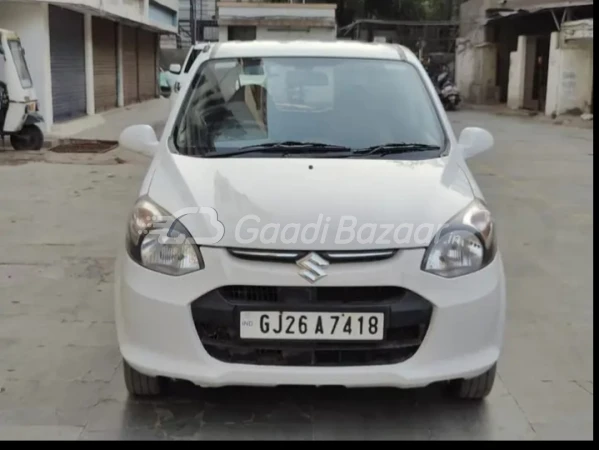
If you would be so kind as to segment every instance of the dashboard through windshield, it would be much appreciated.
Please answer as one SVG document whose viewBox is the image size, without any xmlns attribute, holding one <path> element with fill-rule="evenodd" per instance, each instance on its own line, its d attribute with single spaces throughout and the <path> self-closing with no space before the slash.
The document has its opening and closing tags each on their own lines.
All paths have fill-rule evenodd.
<svg viewBox="0 0 599 450">
<path fill-rule="evenodd" d="M 179 154 L 200 157 L 216 157 L 230 153 L 241 154 L 240 149 L 268 145 L 268 157 L 277 156 L 276 142 L 316 143 L 316 146 L 305 145 L 293 151 L 292 156 L 316 153 L 327 146 L 343 147 L 350 151 L 397 143 L 402 145 L 417 144 L 412 151 L 429 152 L 434 148 L 445 149 L 446 136 L 430 96 L 416 68 L 408 62 L 399 61 L 343 58 L 274 57 L 268 58 L 214 59 L 202 64 L 195 75 L 177 118 L 172 135 L 172 143 Z M 253 149 L 250 157 L 260 157 L 260 152 Z"/>
</svg>

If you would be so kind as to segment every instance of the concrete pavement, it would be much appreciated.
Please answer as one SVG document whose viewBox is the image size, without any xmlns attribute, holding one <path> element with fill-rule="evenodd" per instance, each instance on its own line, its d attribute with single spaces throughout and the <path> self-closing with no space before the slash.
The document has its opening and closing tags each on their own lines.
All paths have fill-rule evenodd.
<svg viewBox="0 0 599 450">
<path fill-rule="evenodd" d="M 126 396 L 114 327 L 112 291 L 114 255 L 123 238 L 126 217 L 148 163 L 144 158 L 120 153 L 125 163 L 91 165 L 79 159 L 60 164 L 37 162 L 7 166 L 0 161 L 0 198 L 4 218 L 0 225 L 0 439 L 363 439 L 474 440 L 593 439 L 592 157 L 593 131 L 538 123 L 533 119 L 495 116 L 480 112 L 462 111 L 450 115 L 457 131 L 468 125 L 483 126 L 495 134 L 496 150 L 475 158 L 470 164 L 497 219 L 499 236 L 508 279 L 509 306 L 505 345 L 496 386 L 489 399 L 480 406 L 446 399 L 435 387 L 410 391 L 318 388 L 245 389 L 227 388 L 206 391 L 185 385 L 178 386 L 170 398 L 158 401 L 131 401 Z"/>
<path fill-rule="evenodd" d="M 129 106 L 112 110 L 99 114 L 85 117 L 62 124 L 55 124 L 51 133 L 48 134 L 49 139 L 68 138 L 77 139 L 110 140 L 117 141 L 122 131 L 130 125 L 147 124 L 153 126 L 160 138 L 165 119 L 168 115 L 170 106 L 169 99 L 160 98 Z"/>
</svg>

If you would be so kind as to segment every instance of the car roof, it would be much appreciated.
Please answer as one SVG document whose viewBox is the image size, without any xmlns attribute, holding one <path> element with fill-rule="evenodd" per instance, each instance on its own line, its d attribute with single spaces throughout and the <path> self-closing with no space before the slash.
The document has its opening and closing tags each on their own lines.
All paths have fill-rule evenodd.
<svg viewBox="0 0 599 450">
<path fill-rule="evenodd" d="M 210 42 L 197 42 L 189 49 L 197 50 L 201 50 L 210 45 Z"/>
<path fill-rule="evenodd" d="M 0 28 L 0 34 L 3 34 L 7 36 L 7 38 L 18 38 L 18 36 L 14 31 L 6 29 Z"/>
<path fill-rule="evenodd" d="M 250 57 L 335 57 L 367 59 L 400 60 L 412 60 L 417 57 L 407 48 L 398 44 L 376 43 L 369 43 L 357 41 L 338 40 L 334 41 L 304 41 L 298 40 L 284 41 L 256 40 L 254 41 L 228 41 L 214 44 L 210 52 L 210 59 Z"/>
</svg>

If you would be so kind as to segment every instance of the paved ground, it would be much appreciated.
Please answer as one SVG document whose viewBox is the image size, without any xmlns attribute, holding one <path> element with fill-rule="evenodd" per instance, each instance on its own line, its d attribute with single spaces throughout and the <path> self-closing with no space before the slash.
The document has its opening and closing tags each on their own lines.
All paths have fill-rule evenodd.
<svg viewBox="0 0 599 450">
<path fill-rule="evenodd" d="M 170 106 L 169 100 L 163 97 L 124 107 L 89 116 L 85 116 L 65 123 L 54 124 L 52 133 L 45 133 L 45 139 L 47 146 L 54 145 L 61 139 L 78 139 L 97 140 L 118 141 L 122 131 L 129 126 L 139 124 L 149 124 L 153 126 L 159 138 L 165 123 L 164 118 L 168 114 Z M 0 140 L 0 152 L 13 149 L 7 136 L 4 140 Z"/>
<path fill-rule="evenodd" d="M 147 163 L 127 155 L 120 155 L 125 161 L 105 158 L 94 165 L 73 163 L 73 159 L 3 165 L 4 157 L 0 154 L 0 237 L 0 439 L 495 439 L 589 439 L 593 438 L 592 247 L 592 131 L 538 123 L 526 118 L 500 117 L 465 110 L 451 115 L 457 130 L 466 125 L 484 126 L 496 135 L 496 150 L 473 160 L 473 169 L 497 217 L 508 279 L 509 309 L 506 342 L 495 389 L 487 402 L 479 406 L 447 400 L 435 387 L 411 391 L 290 388 L 280 389 L 225 389 L 206 391 L 181 385 L 170 398 L 159 402 L 128 401 L 124 388 L 114 329 L 112 297 L 112 265 L 116 246 L 121 245 L 125 218 Z"/>
<path fill-rule="evenodd" d="M 90 116 L 85 116 L 79 119 L 62 124 L 54 124 L 52 135 L 48 138 L 67 138 L 101 140 L 118 140 L 123 129 L 130 125 L 143 124 L 149 124 L 155 126 L 162 126 L 163 119 L 168 112 L 170 107 L 169 100 L 161 97 L 125 107 L 107 111 L 102 113 Z"/>
</svg>

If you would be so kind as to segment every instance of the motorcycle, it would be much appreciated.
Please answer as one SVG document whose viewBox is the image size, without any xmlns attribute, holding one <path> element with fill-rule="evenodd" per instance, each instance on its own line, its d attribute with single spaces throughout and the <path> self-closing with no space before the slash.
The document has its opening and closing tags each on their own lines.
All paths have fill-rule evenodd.
<svg viewBox="0 0 599 450">
<path fill-rule="evenodd" d="M 444 70 L 437 77 L 436 83 L 437 87 L 438 94 L 441 100 L 443 105 L 446 110 L 452 111 L 456 110 L 461 102 L 461 97 L 457 88 L 454 83 L 450 80 L 448 71 Z"/>
</svg>

